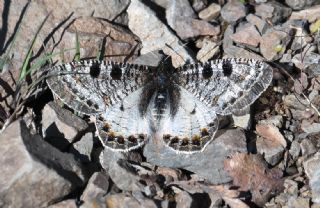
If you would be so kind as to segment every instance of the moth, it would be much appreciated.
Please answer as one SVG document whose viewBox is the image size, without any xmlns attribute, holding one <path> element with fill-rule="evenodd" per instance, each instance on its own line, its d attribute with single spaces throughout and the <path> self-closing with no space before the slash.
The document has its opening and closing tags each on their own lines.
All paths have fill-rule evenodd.
<svg viewBox="0 0 320 208">
<path fill-rule="evenodd" d="M 192 153 L 202 151 L 213 139 L 219 125 L 217 115 L 226 115 L 238 113 L 253 103 L 266 89 L 272 81 L 272 68 L 264 62 L 255 60 L 235 58 L 220 59 L 202 63 L 189 64 L 175 69 L 169 62 L 163 62 L 157 67 L 119 63 L 108 61 L 86 60 L 59 65 L 49 69 L 49 73 L 56 76 L 49 76 L 47 83 L 53 94 L 74 110 L 83 114 L 94 116 L 96 129 L 103 146 L 116 151 L 128 151 L 139 148 L 150 139 L 158 139 L 172 149 L 180 153 Z"/>
</svg>

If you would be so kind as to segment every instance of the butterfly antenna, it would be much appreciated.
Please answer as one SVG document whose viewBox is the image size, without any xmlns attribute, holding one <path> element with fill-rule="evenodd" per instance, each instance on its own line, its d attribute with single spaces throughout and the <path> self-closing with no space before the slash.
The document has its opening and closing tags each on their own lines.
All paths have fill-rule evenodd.
<svg viewBox="0 0 320 208">
<path fill-rule="evenodd" d="M 203 58 L 209 54 L 210 52 L 214 50 L 221 45 L 222 41 L 222 40 L 218 42 L 217 42 L 215 47 L 211 48 L 208 52 L 207 50 L 207 53 L 204 54 L 198 59 L 201 63 L 202 61 L 201 62 L 202 59 Z M 206 61 L 210 59 L 211 58 L 213 57 L 210 57 L 210 58 L 206 60 Z"/>
<path fill-rule="evenodd" d="M 189 60 L 185 60 L 178 52 L 180 51 L 177 51 L 169 45 L 170 44 L 165 43 L 166 46 L 174 52 L 182 59 L 183 63 L 185 63 Z M 182 48 L 185 48 L 185 45 L 188 45 L 186 43 L 182 45 Z M 169 57 L 168 55 L 164 61 L 167 61 L 165 60 L 169 58 Z"/>
</svg>

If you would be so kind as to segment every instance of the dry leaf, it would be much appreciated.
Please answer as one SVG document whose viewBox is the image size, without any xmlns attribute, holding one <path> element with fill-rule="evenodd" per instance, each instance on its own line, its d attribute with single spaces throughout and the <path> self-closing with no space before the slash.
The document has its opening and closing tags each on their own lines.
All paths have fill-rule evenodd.
<svg viewBox="0 0 320 208">
<path fill-rule="evenodd" d="M 249 155 L 245 153 L 236 153 L 229 158 L 224 161 L 224 167 L 225 169 L 233 179 L 233 185 L 238 186 L 240 191 L 250 191 L 252 195 L 252 201 L 258 205 L 261 206 L 267 202 L 271 197 L 283 190 L 283 179 L 279 179 L 282 177 L 282 172 L 279 170 L 270 170 L 267 168 L 267 164 L 263 159 L 261 155 Z"/>
</svg>

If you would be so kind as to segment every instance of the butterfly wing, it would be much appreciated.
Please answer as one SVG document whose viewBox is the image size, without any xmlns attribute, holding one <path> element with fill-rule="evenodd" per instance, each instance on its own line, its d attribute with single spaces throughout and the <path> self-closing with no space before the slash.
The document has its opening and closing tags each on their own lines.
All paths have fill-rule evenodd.
<svg viewBox="0 0 320 208">
<path fill-rule="evenodd" d="M 214 111 L 213 111 L 203 103 L 197 99 L 189 92 L 185 88 L 179 87 L 180 98 L 177 110 L 174 116 L 169 118 L 162 129 L 161 135 L 162 135 L 164 142 L 171 148 L 179 152 L 186 153 L 191 153 L 201 151 L 208 145 L 213 138 L 218 128 L 218 120 L 216 115 Z"/>
<path fill-rule="evenodd" d="M 67 105 L 74 110 L 83 114 L 89 115 L 102 113 L 108 108 L 120 102 L 129 94 L 140 88 L 145 84 L 148 74 L 149 68 L 142 66 L 127 64 L 125 63 L 103 62 L 92 60 L 87 61 L 74 62 L 53 67 L 49 69 L 47 83 L 52 92 Z"/>
<path fill-rule="evenodd" d="M 81 113 L 89 115 L 96 115 L 96 119 L 95 124 L 97 128 L 98 135 L 104 146 L 119 151 L 126 151 L 137 148 L 144 144 L 148 135 L 148 126 L 146 122 L 139 114 L 139 103 L 142 91 L 142 87 L 146 84 L 151 69 L 143 66 L 134 65 L 110 62 L 102 62 L 91 60 L 74 63 L 70 63 L 54 67 L 50 69 L 47 81 L 49 87 L 55 95 L 71 108 Z"/>
<path fill-rule="evenodd" d="M 182 77 L 179 84 L 183 87 L 213 111 L 220 115 L 237 114 L 250 105 L 262 94 L 271 83 L 273 74 L 272 68 L 265 63 L 257 60 L 241 59 L 220 59 L 200 64 L 188 65 L 178 69 L 181 71 Z"/>
</svg>

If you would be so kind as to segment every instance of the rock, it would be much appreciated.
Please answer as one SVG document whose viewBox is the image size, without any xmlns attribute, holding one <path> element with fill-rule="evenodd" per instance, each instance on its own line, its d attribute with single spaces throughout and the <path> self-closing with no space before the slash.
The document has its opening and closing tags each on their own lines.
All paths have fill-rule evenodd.
<svg viewBox="0 0 320 208">
<path fill-rule="evenodd" d="M 271 61 L 275 60 L 280 59 L 282 55 L 283 55 L 286 49 L 286 48 L 290 41 L 290 37 L 289 37 L 287 32 L 282 31 L 274 29 L 269 29 L 264 35 L 263 33 L 260 43 L 260 49 L 261 53 L 267 60 Z"/>
<path fill-rule="evenodd" d="M 83 162 L 90 162 L 91 160 L 91 155 L 93 148 L 93 136 L 91 132 L 87 132 L 81 139 L 81 140 L 73 144 L 73 148 L 70 152 L 72 153 Z"/>
<path fill-rule="evenodd" d="M 276 1 L 270 1 L 270 2 L 259 4 L 255 6 L 255 14 L 265 20 L 269 20 L 274 24 L 285 21 L 290 15 L 292 11 L 291 9 L 287 7 Z"/>
<path fill-rule="evenodd" d="M 311 76 L 316 76 L 320 75 L 320 64 L 319 66 L 320 60 L 320 55 L 314 52 L 309 52 L 307 53 L 297 54 L 292 58 L 292 62 L 294 63 L 296 67 L 301 69 L 303 70 Z M 301 57 L 303 57 L 303 58 L 301 61 Z M 303 63 L 302 61 L 303 60 Z"/>
<path fill-rule="evenodd" d="M 289 19 L 291 20 L 296 19 L 301 19 L 308 20 L 310 23 L 315 21 L 320 18 L 320 5 L 316 5 L 309 8 L 299 11 L 292 12 L 292 13 Z"/>
<path fill-rule="evenodd" d="M 316 4 L 316 0 L 287 0 L 285 1 L 287 5 L 291 7 L 292 9 L 297 10 L 301 10 L 305 8 L 305 7 L 309 7 L 313 5 L 315 2 Z"/>
<path fill-rule="evenodd" d="M 206 8 L 199 13 L 199 18 L 207 21 L 210 21 L 216 18 L 220 15 L 221 7 L 219 4 L 213 3 L 211 4 Z"/>
<path fill-rule="evenodd" d="M 224 20 L 229 23 L 234 23 L 236 22 L 240 19 L 246 16 L 246 12 L 247 12 L 246 8 L 242 2 L 235 0 L 230 0 L 222 7 L 221 11 L 221 15 Z"/>
<path fill-rule="evenodd" d="M 299 142 L 297 140 L 293 140 L 293 142 L 291 144 L 289 152 L 293 160 L 295 160 L 299 157 L 301 149 L 300 146 Z"/>
<path fill-rule="evenodd" d="M 82 132 L 88 128 L 87 123 L 77 116 L 70 111 L 62 108 L 58 106 L 55 102 L 50 102 L 44 108 L 42 112 L 42 132 L 45 139 L 47 141 L 51 144 L 60 149 L 64 149 L 78 137 Z"/>
<path fill-rule="evenodd" d="M 165 144 L 159 141 L 155 141 L 155 139 L 151 139 L 145 146 L 143 154 L 146 158 L 148 162 L 159 166 L 163 166 L 175 168 L 182 168 L 190 171 L 196 173 L 196 174 L 214 184 L 220 183 L 224 183 L 230 181 L 230 177 L 225 172 L 223 169 L 223 162 L 226 156 L 234 152 L 246 152 L 246 139 L 243 131 L 236 129 L 232 130 L 228 130 L 213 141 L 209 144 L 203 152 L 196 153 L 192 154 L 180 154 L 165 146 Z"/>
<path fill-rule="evenodd" d="M 76 44 L 76 34 L 78 34 L 79 41 L 80 45 L 80 54 L 82 58 L 96 57 L 99 51 L 103 46 L 102 57 L 108 57 L 108 60 L 111 60 L 121 62 L 128 58 L 129 55 L 134 58 L 138 52 L 137 46 L 138 42 L 138 38 L 130 32 L 122 27 L 108 22 L 99 18 L 87 17 L 76 18 L 72 23 L 67 29 L 60 43 L 64 48 L 73 48 Z M 74 54 L 75 56 L 75 51 L 65 53 L 65 60 L 73 60 Z M 133 61 L 130 58 L 129 61 Z"/>
<path fill-rule="evenodd" d="M 49 208 L 76 208 L 78 207 L 76 203 L 76 200 L 72 199 L 67 199 L 69 200 L 65 200 L 54 204 L 48 207 Z"/>
<path fill-rule="evenodd" d="M 250 26 L 243 28 L 238 31 L 231 36 L 232 40 L 237 43 L 250 46 L 257 47 L 259 44 L 261 40 L 261 37 L 259 33 L 256 29 L 254 25 L 250 25 Z"/>
<path fill-rule="evenodd" d="M 272 165 L 276 165 L 280 160 L 283 156 L 283 153 L 286 147 L 287 146 L 286 141 L 280 132 L 278 128 L 272 125 L 266 124 L 258 124 L 257 126 L 256 124 L 256 129 L 257 133 L 262 137 L 258 137 L 256 143 L 258 153 L 259 153 L 264 156 L 265 160 L 270 164 Z"/>
<path fill-rule="evenodd" d="M 219 53 L 220 49 L 219 50 L 219 46 L 216 42 L 206 39 L 205 39 L 202 44 L 202 46 L 200 50 L 198 52 L 196 57 L 197 59 L 198 60 L 203 63 L 207 61 Z"/>
<path fill-rule="evenodd" d="M 133 197 L 125 194 L 126 193 L 119 193 L 121 194 L 117 194 L 107 195 L 105 200 L 106 204 L 106 207 L 142 207 L 155 208 L 157 207 L 153 201 L 149 199 L 145 198 L 144 199 L 144 200 L 139 201 Z"/>
<path fill-rule="evenodd" d="M 61 49 L 67 49 L 62 45 L 56 46 L 60 41 L 61 37 L 64 33 L 67 26 L 77 17 L 88 17 L 92 16 L 112 21 L 129 5 L 129 0 L 119 0 L 85 1 L 78 0 L 52 1 L 40 1 L 36 0 L 31 3 L 26 11 L 25 7 L 29 1 L 27 0 L 23 0 L 19 1 L 13 1 L 9 4 L 5 3 L 0 3 L 0 11 L 7 11 L 6 26 L 7 31 L 5 36 L 3 36 L 5 42 L 12 40 L 12 35 L 16 33 L 17 21 L 21 18 L 21 14 L 24 14 L 21 23 L 18 36 L 15 42 L 13 53 L 12 66 L 13 66 L 11 70 L 20 68 L 26 53 L 29 48 L 31 39 L 34 37 L 37 32 L 39 26 L 45 17 L 51 12 L 50 18 L 48 18 L 40 32 L 34 46 L 35 57 L 39 57 L 34 59 L 33 58 L 33 63 L 44 57 L 39 54 L 44 52 L 43 47 L 45 47 L 47 51 L 51 51 L 54 47 L 59 53 Z M 33 25 L 29 23 L 33 21 Z M 71 46 L 74 48 L 75 44 Z"/>
<path fill-rule="evenodd" d="M 183 65 L 187 61 L 193 62 L 193 60 L 177 37 L 160 21 L 152 10 L 141 2 L 137 0 L 132 0 L 130 5 L 127 10 L 128 15 L 129 19 L 129 27 L 133 33 L 139 37 L 142 42 L 143 47 L 140 52 L 144 54 L 162 49 L 164 53 L 172 57 L 173 66 L 177 67 Z M 170 44 L 170 47 L 166 46 Z"/>
<path fill-rule="evenodd" d="M 300 144 L 301 150 L 303 156 L 308 157 L 308 156 L 317 152 L 317 149 L 312 142 L 313 141 L 311 141 L 308 139 L 303 139 Z"/>
<path fill-rule="evenodd" d="M 250 107 L 247 107 L 247 109 L 243 109 L 243 111 L 244 115 L 232 115 L 232 117 L 234 122 L 234 126 L 242 128 L 247 130 L 248 129 L 250 128 L 252 122 L 250 112 Z"/>
<path fill-rule="evenodd" d="M 2 156 L 0 159 L 1 170 L 0 175 L 0 205 L 6 207 L 46 207 L 70 194 L 78 188 L 84 185 L 85 178 L 82 171 L 82 167 L 74 160 L 71 154 L 63 153 L 54 148 L 37 135 L 31 135 L 24 122 L 17 120 L 8 127 L 0 136 L 0 149 Z"/>
<path fill-rule="evenodd" d="M 291 108 L 299 110 L 305 110 L 308 105 L 308 103 L 305 99 L 301 98 L 298 99 L 295 95 L 291 94 L 286 96 L 285 96 L 283 100 L 285 106 L 288 106 L 286 107 Z"/>
<path fill-rule="evenodd" d="M 114 151 L 108 148 L 105 148 L 103 152 L 101 152 L 100 157 L 100 161 L 101 165 L 106 171 L 109 175 L 112 180 L 116 185 L 119 188 L 123 190 L 130 191 L 140 191 L 144 190 L 145 185 L 141 184 L 139 176 L 130 171 L 130 166 L 126 163 L 126 159 L 127 159 L 123 153 Z"/>
<path fill-rule="evenodd" d="M 191 196 L 185 191 L 180 191 L 182 192 L 177 193 L 175 197 L 176 207 L 179 208 L 191 208 L 192 202 L 193 201 Z"/>
<path fill-rule="evenodd" d="M 196 16 L 191 7 L 188 1 L 180 0 L 171 1 L 170 2 L 166 10 L 166 18 L 168 23 L 172 29 L 174 29 L 178 36 L 182 39 L 186 39 L 195 37 L 200 36 L 217 36 L 220 32 L 220 27 L 209 24 L 207 21 L 201 20 L 196 19 Z"/>
<path fill-rule="evenodd" d="M 109 177 L 106 173 L 102 172 L 97 172 L 93 174 L 89 180 L 86 187 L 81 196 L 81 200 L 84 202 L 84 206 L 85 205 L 93 201 L 95 200 L 93 199 L 102 199 L 107 193 L 109 186 Z"/>
<path fill-rule="evenodd" d="M 309 179 L 309 184 L 312 190 L 312 201 L 315 203 L 320 203 L 320 160 L 320 154 L 319 152 L 315 154 L 315 155 L 304 162 L 303 165 L 306 174 Z"/>
<path fill-rule="evenodd" d="M 156 52 L 152 52 L 145 54 L 144 54 L 140 56 L 132 62 L 135 64 L 142 65 L 152 66 L 156 67 L 160 64 L 164 57 L 165 56 L 159 53 L 160 52 L 154 51 Z"/>
<path fill-rule="evenodd" d="M 302 130 L 308 134 L 315 134 L 320 133 L 320 123 L 314 123 L 310 124 L 310 123 L 307 124 L 303 123 L 301 127 Z M 306 125 L 303 125 L 304 124 Z"/>
<path fill-rule="evenodd" d="M 275 126 L 279 128 L 281 128 L 283 125 L 283 116 L 279 115 L 275 115 L 273 116 L 272 116 L 265 120 L 261 120 L 260 123 L 263 124 L 270 124 Z"/>
<path fill-rule="evenodd" d="M 204 9 L 208 3 L 207 0 L 193 0 L 191 1 L 192 7 L 196 12 L 198 12 Z"/>
<path fill-rule="evenodd" d="M 310 207 L 309 203 L 310 205 L 310 200 L 309 198 L 297 197 L 299 198 L 294 198 L 288 201 L 288 206 L 291 208 L 308 208 Z"/>
<path fill-rule="evenodd" d="M 297 197 L 299 192 L 298 187 L 298 183 L 296 181 L 288 179 L 285 179 L 284 184 L 285 191 L 292 196 Z"/>
<path fill-rule="evenodd" d="M 268 27 L 268 25 L 266 21 L 253 14 L 248 14 L 246 17 L 247 21 L 253 25 L 254 25 L 259 29 L 257 30 L 261 33 L 259 34 L 264 34 Z"/>
</svg>

